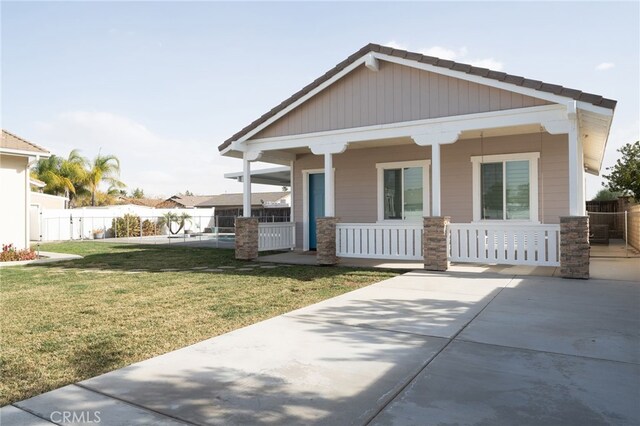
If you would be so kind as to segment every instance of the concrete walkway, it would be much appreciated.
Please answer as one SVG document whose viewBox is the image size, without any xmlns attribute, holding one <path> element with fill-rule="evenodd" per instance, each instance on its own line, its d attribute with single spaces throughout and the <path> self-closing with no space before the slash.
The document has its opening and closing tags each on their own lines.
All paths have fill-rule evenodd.
<svg viewBox="0 0 640 426">
<path fill-rule="evenodd" d="M 61 424 L 83 424 L 99 415 L 101 425 L 250 424 L 374 424 L 378 425 L 451 424 L 533 425 L 640 424 L 640 285 L 636 282 L 593 280 L 586 281 L 464 273 L 435 274 L 416 271 L 70 386 L 2 408 L 2 424 L 49 424 L 50 418 Z M 62 422 L 64 412 L 84 416 L 84 422 Z"/>
</svg>

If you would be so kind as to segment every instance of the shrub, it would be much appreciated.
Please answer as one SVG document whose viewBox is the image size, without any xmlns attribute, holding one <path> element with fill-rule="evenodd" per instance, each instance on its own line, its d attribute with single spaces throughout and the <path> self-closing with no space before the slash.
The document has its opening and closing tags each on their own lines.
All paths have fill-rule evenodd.
<svg viewBox="0 0 640 426">
<path fill-rule="evenodd" d="M 18 250 L 11 244 L 2 244 L 2 251 L 0 254 L 0 261 L 4 262 L 9 261 L 16 261 L 33 260 L 37 258 L 36 252 L 29 248 Z"/>
<path fill-rule="evenodd" d="M 126 214 L 122 217 L 112 219 L 112 229 L 115 234 L 114 237 L 133 237 L 140 236 L 140 226 L 141 218 L 137 215 Z M 158 235 L 161 228 L 160 224 L 148 219 L 142 220 L 142 236 L 149 236 Z"/>
</svg>

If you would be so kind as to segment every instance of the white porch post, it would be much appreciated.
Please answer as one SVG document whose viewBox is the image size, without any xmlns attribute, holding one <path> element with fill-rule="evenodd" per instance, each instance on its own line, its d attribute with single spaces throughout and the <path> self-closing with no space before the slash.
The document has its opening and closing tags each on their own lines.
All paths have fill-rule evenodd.
<svg viewBox="0 0 640 426">
<path fill-rule="evenodd" d="M 332 153 L 324 153 L 324 166 L 325 188 L 325 206 L 324 217 L 332 217 L 335 215 L 334 196 L 334 179 L 332 159 Z"/>
<path fill-rule="evenodd" d="M 434 144 L 431 146 L 432 150 L 432 216 L 441 216 L 441 167 L 440 144 Z"/>
<path fill-rule="evenodd" d="M 243 159 L 243 217 L 251 217 L 251 171 L 250 162 L 248 158 L 246 158 L 246 153 Z"/>
<path fill-rule="evenodd" d="M 578 130 L 577 120 L 573 119 L 569 124 L 568 138 L 569 176 L 569 211 L 571 216 L 581 216 L 585 215 L 584 167 L 583 149 Z"/>
<path fill-rule="evenodd" d="M 294 161 L 290 161 L 290 222 L 295 222 L 294 217 Z"/>
</svg>

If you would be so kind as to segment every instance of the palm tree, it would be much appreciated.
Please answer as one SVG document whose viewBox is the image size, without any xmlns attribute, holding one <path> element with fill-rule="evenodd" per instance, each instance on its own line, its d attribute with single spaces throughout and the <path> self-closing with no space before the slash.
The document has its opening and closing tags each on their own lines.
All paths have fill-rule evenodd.
<svg viewBox="0 0 640 426">
<path fill-rule="evenodd" d="M 102 182 L 106 182 L 113 188 L 121 188 L 125 186 L 125 184 L 119 180 L 120 166 L 119 160 L 116 156 L 110 155 L 104 155 L 98 154 L 93 161 L 90 168 L 87 173 L 87 180 L 88 189 L 91 193 L 91 205 L 95 207 L 95 197 L 99 187 Z"/>
<path fill-rule="evenodd" d="M 54 155 L 48 158 L 40 159 L 32 171 L 33 176 L 46 183 L 44 191 L 46 193 L 56 195 L 64 195 L 72 201 L 75 196 L 83 187 L 86 181 L 87 173 L 85 169 L 87 164 L 87 160 L 79 154 L 79 150 L 72 150 L 66 159 Z"/>
</svg>

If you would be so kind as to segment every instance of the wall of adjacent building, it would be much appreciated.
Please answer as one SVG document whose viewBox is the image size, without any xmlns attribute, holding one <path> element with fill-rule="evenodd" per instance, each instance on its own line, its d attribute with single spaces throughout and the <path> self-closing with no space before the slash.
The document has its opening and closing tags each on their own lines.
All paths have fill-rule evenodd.
<svg viewBox="0 0 640 426">
<path fill-rule="evenodd" d="M 441 151 L 441 192 L 442 214 L 450 216 L 453 223 L 467 223 L 473 221 L 471 156 L 531 152 L 539 152 L 538 193 L 539 219 L 541 223 L 559 223 L 559 218 L 569 214 L 568 163 L 568 141 L 566 135 L 532 133 L 522 135 L 460 140 L 453 144 L 442 146 Z M 372 223 L 377 221 L 377 163 L 421 160 L 431 158 L 431 148 L 416 146 L 410 139 L 400 140 L 393 146 L 358 149 L 351 147 L 341 154 L 334 155 L 333 160 L 335 171 L 335 211 L 341 222 Z M 296 245 L 301 249 L 303 242 L 303 171 L 313 169 L 323 169 L 323 157 L 310 154 L 298 155 L 294 165 L 294 216 L 296 223 Z"/>
<path fill-rule="evenodd" d="M 0 244 L 12 244 L 18 249 L 22 249 L 28 247 L 28 222 L 27 222 L 29 202 L 28 176 L 27 172 L 28 158 L 24 157 L 1 154 L 0 157 Z"/>
</svg>

